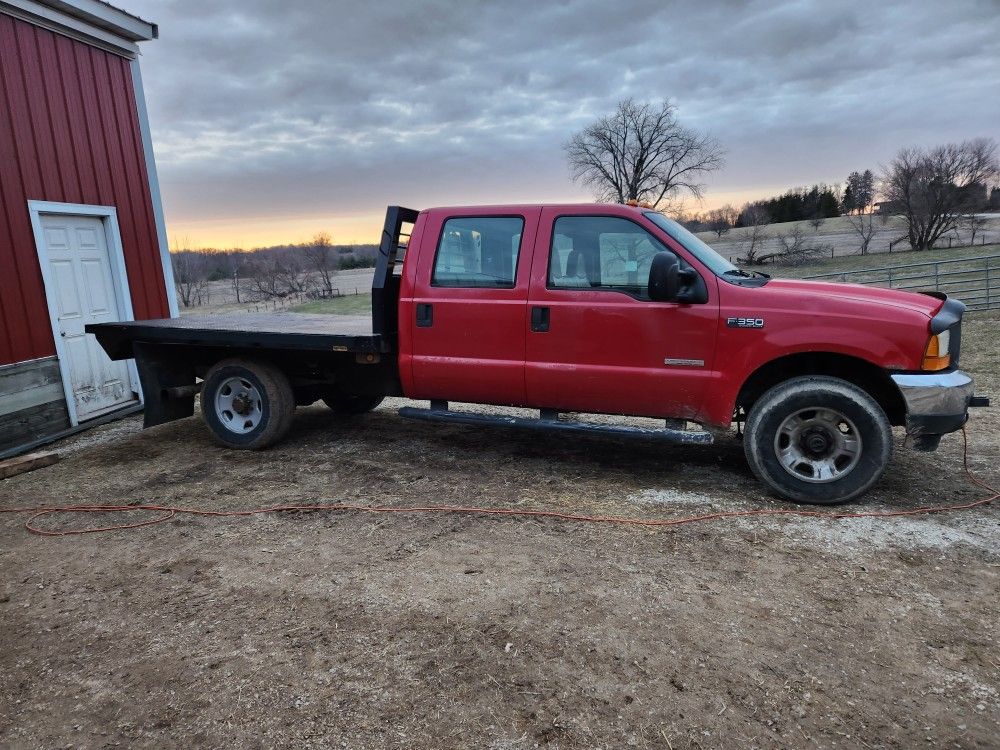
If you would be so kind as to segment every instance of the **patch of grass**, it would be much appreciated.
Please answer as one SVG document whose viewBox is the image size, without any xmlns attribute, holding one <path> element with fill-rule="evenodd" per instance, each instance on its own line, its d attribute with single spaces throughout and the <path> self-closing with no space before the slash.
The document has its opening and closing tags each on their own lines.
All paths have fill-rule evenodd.
<svg viewBox="0 0 1000 750">
<path fill-rule="evenodd" d="M 347 315 L 366 315 L 371 313 L 371 292 L 362 294 L 310 301 L 291 307 L 289 311 L 299 313 Z"/>
<path fill-rule="evenodd" d="M 973 374 L 977 382 L 977 392 L 996 398 L 997 390 L 1000 385 L 1000 338 L 995 334 L 1000 327 L 1000 310 L 965 313 L 962 329 L 962 342 L 959 367 Z"/>
</svg>

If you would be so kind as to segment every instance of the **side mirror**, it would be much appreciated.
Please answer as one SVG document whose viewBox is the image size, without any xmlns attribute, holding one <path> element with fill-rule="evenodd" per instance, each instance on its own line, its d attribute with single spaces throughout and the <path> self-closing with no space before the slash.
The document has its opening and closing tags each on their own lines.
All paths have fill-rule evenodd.
<svg viewBox="0 0 1000 750">
<path fill-rule="evenodd" d="M 677 256 L 668 251 L 661 251 L 654 256 L 651 262 L 648 281 L 648 292 L 650 299 L 654 301 L 666 302 L 677 301 L 680 285 L 680 265 Z"/>
</svg>

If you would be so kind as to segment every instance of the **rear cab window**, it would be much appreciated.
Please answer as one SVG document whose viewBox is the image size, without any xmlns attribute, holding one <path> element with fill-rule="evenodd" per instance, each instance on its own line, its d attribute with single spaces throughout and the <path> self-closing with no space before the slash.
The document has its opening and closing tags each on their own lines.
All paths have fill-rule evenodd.
<svg viewBox="0 0 1000 750">
<path fill-rule="evenodd" d="M 514 288 L 524 229 L 524 218 L 519 216 L 485 216 L 481 217 L 452 217 L 444 222 L 436 251 L 431 280 L 431 286 L 459 288 Z"/>
</svg>

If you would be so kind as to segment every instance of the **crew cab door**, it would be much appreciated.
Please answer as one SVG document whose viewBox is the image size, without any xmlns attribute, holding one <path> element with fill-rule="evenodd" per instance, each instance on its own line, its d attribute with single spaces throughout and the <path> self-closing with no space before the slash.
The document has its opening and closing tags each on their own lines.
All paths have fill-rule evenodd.
<svg viewBox="0 0 1000 750">
<path fill-rule="evenodd" d="M 697 419 L 711 377 L 717 327 L 718 301 L 715 277 L 692 263 L 676 242 L 633 213 L 597 215 L 565 209 L 542 209 L 528 303 L 529 329 L 526 348 L 526 390 L 531 405 L 562 410 Z M 694 268 L 704 279 L 710 295 L 707 305 L 649 301 L 647 290 L 650 263 L 654 254 L 666 249 L 676 252 L 685 266 Z"/>
<path fill-rule="evenodd" d="M 406 389 L 412 398 L 518 405 L 525 402 L 524 364 L 527 323 L 526 308 L 531 266 L 531 257 L 540 208 L 494 214 L 479 207 L 428 213 L 427 224 L 423 228 L 417 274 L 413 289 L 411 336 L 412 388 Z"/>
</svg>

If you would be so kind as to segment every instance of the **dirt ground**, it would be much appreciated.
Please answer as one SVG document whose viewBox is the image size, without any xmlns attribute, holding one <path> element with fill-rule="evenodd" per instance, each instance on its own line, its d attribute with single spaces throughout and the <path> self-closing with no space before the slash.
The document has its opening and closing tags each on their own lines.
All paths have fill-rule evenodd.
<svg viewBox="0 0 1000 750">
<path fill-rule="evenodd" d="M 657 530 L 515 518 L 296 513 L 237 519 L 179 518 L 157 526 L 100 535 L 43 539 L 23 531 L 23 516 L 0 515 L 0 747 L 665 748 L 983 748 L 1000 746 L 1000 506 L 958 513 L 888 520 L 748 519 Z M 789 507 L 766 496 L 750 475 L 735 435 L 703 448 L 407 422 L 388 403 L 370 416 L 339 423 L 320 406 L 299 410 L 292 438 L 266 453 L 229 452 L 213 445 L 197 417 L 143 432 L 136 417 L 99 428 L 58 445 L 66 457 L 56 465 L 0 482 L 0 507 L 146 500 L 229 510 L 284 502 L 461 503 L 662 518 L 725 509 Z M 934 455 L 898 448 L 887 475 L 857 509 L 889 510 L 982 497 L 961 471 L 961 436 L 955 435 Z M 999 396 L 998 317 L 976 317 L 965 323 L 965 366 L 979 375 L 979 391 Z M 971 468 L 1000 485 L 1000 417 L 996 408 L 977 411 L 969 425 Z M 78 517 L 40 521 L 51 527 L 82 523 Z"/>
</svg>

